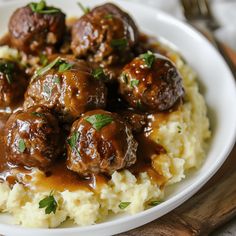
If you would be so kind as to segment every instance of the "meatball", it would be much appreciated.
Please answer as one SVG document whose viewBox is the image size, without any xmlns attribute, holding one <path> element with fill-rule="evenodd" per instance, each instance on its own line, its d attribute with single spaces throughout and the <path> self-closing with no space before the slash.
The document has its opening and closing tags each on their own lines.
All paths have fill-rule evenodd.
<svg viewBox="0 0 236 236">
<path fill-rule="evenodd" d="M 27 85 L 27 81 L 26 76 L 23 71 L 19 68 L 18 64 L 10 60 L 4 59 L 0 59 L 0 108 L 4 108 L 13 106 L 20 100 L 24 97 L 24 93 L 26 89 Z"/>
<path fill-rule="evenodd" d="M 60 120 L 64 122 L 69 122 L 73 121 L 86 111 L 98 108 L 104 108 L 106 104 L 106 98 L 107 90 L 103 81 L 94 77 L 91 68 L 83 61 L 75 61 L 68 58 L 62 58 L 58 57 L 46 67 L 37 72 L 35 77 L 32 78 L 25 95 L 24 108 L 27 108 L 33 105 L 44 105 L 49 108 L 54 110 L 60 117 Z"/>
<path fill-rule="evenodd" d="M 67 167 L 82 176 L 87 176 L 100 173 L 111 175 L 114 171 L 122 169 L 130 166 L 136 162 L 136 157 L 137 143 L 133 136 L 130 128 L 116 113 L 112 113 L 102 110 L 94 110 L 86 113 L 79 119 L 74 122 L 71 129 L 71 132 L 68 138 L 67 151 Z"/>
<path fill-rule="evenodd" d="M 16 48 L 25 52 L 26 53 L 37 54 L 43 50 L 47 47 L 52 48 L 56 45 L 60 44 L 63 38 L 66 27 L 65 22 L 65 14 L 60 11 L 62 10 L 52 7 L 46 5 L 45 1 L 42 1 L 38 3 L 31 3 L 24 7 L 18 8 L 13 14 L 10 19 L 8 29 L 9 27 L 9 32 L 11 43 Z"/>
<path fill-rule="evenodd" d="M 123 117 L 124 120 L 128 123 L 129 123 L 131 128 L 134 133 L 139 133 L 143 132 L 143 129 L 147 126 L 148 122 L 147 116 L 144 114 L 140 114 L 135 112 L 131 110 L 121 110 L 123 111 L 118 111 L 118 114 Z"/>
<path fill-rule="evenodd" d="M 128 64 L 124 67 L 120 76 L 119 77 L 119 81 L 120 85 L 119 90 L 124 99 L 128 102 L 130 106 L 139 110 L 150 112 L 154 112 L 163 111 L 170 109 L 184 93 L 184 91 L 182 83 L 182 79 L 178 71 L 172 62 L 167 58 L 159 54 L 155 54 L 148 52 L 134 59 Z"/>
<path fill-rule="evenodd" d="M 91 11 L 83 16 L 73 25 L 72 30 L 72 40 L 71 47 L 74 54 L 79 57 L 86 58 L 90 61 L 100 63 L 107 65 L 113 64 L 119 62 L 124 62 L 132 57 L 132 50 L 137 43 L 139 35 L 138 30 L 134 22 L 130 16 L 119 8 L 113 4 L 108 3 L 101 6 L 95 8 Z"/>
<path fill-rule="evenodd" d="M 5 127 L 5 134 L 4 138 L 6 146 L 7 159 L 11 162 L 18 165 L 22 165 L 30 167 L 45 167 L 49 165 L 54 160 L 58 157 L 62 150 L 61 134 L 58 123 L 57 119 L 53 116 L 47 108 L 42 106 L 34 106 L 25 111 L 18 111 L 12 114 L 8 120 Z"/>
</svg>

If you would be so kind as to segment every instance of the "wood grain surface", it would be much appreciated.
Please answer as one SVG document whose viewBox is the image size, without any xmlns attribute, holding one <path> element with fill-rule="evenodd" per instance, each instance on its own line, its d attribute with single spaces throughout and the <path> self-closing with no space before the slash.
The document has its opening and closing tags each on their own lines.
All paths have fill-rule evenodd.
<svg viewBox="0 0 236 236">
<path fill-rule="evenodd" d="M 138 228 L 119 235 L 121 236 L 135 236 L 139 235 L 144 236 L 188 236 L 207 235 L 215 229 L 236 216 L 236 144 L 231 153 L 222 167 L 208 183 L 196 194 L 186 202 L 171 212 L 164 216 L 150 223 Z M 236 71 L 236 53 L 225 45 L 225 49 L 235 66 Z M 236 100 L 234 109 L 236 109 Z"/>
</svg>

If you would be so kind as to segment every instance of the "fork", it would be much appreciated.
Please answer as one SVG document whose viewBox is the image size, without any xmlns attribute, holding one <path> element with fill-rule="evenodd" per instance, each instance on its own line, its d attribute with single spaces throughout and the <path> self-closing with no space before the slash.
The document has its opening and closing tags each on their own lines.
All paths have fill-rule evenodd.
<svg viewBox="0 0 236 236">
<path fill-rule="evenodd" d="M 184 11 L 184 14 L 186 18 L 192 26 L 193 26 L 206 36 L 211 43 L 217 48 L 227 63 L 230 68 L 232 73 L 236 80 L 236 67 L 226 51 L 225 47 L 215 38 L 214 34 L 214 30 L 215 30 L 220 27 L 218 23 L 213 16 L 207 0 L 180 0 Z"/>
</svg>

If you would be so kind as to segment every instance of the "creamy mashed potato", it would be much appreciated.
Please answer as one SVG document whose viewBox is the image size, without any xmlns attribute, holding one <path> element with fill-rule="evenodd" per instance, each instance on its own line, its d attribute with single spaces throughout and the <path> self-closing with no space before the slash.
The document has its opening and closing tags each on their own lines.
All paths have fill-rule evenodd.
<svg viewBox="0 0 236 236">
<path fill-rule="evenodd" d="M 150 120 L 153 130 L 149 135 L 151 139 L 161 145 L 166 149 L 167 153 L 152 156 L 152 163 L 154 168 L 160 177 L 161 181 L 153 181 L 149 174 L 145 172 L 136 177 L 128 170 L 113 173 L 111 180 L 96 191 L 85 190 L 69 191 L 54 191 L 53 194 L 57 202 L 58 206 L 55 213 L 45 214 L 45 208 L 39 208 L 39 201 L 50 194 L 50 190 L 46 191 L 37 191 L 26 187 L 20 184 L 16 184 L 11 188 L 5 183 L 0 183 L 0 210 L 3 212 L 8 212 L 12 214 L 16 223 L 28 227 L 57 227 L 68 218 L 74 221 L 76 224 L 81 226 L 94 224 L 103 221 L 109 214 L 125 212 L 132 214 L 142 211 L 148 207 L 154 201 L 164 201 L 165 186 L 173 184 L 178 182 L 185 178 L 186 171 L 191 168 L 199 168 L 205 155 L 207 140 L 210 136 L 209 125 L 209 121 L 207 117 L 207 111 L 203 96 L 199 92 L 199 88 L 196 79 L 196 74 L 192 70 L 181 58 L 178 54 L 167 48 L 168 51 L 167 56 L 175 63 L 183 78 L 185 93 L 184 102 L 178 109 L 164 115 L 150 115 Z M 18 54 L 17 51 L 4 47 L 0 47 L 0 57 L 17 58 Z M 33 176 L 31 186 L 42 173 L 36 170 Z M 126 207 L 122 209 L 119 203 L 126 203 Z"/>
</svg>

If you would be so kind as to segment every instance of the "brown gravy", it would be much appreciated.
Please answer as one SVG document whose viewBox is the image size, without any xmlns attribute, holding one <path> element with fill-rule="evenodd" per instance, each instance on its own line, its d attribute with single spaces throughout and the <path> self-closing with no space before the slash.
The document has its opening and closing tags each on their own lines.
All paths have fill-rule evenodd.
<svg viewBox="0 0 236 236">
<path fill-rule="evenodd" d="M 109 177 L 102 175 L 94 175 L 89 178 L 84 179 L 75 173 L 67 169 L 65 160 L 63 159 L 58 160 L 46 170 L 40 172 L 39 178 L 32 185 L 31 183 L 32 175 L 36 169 L 12 165 L 12 164 L 6 161 L 6 152 L 4 142 L 4 127 L 7 120 L 10 115 L 9 113 L 0 113 L 0 182 L 4 182 L 7 181 L 11 186 L 17 182 L 21 183 L 33 189 L 37 186 L 37 190 L 56 190 L 61 191 L 68 190 L 73 191 L 81 189 L 87 189 L 95 191 L 99 189 L 101 186 L 109 181 Z M 152 168 L 151 161 L 151 155 L 163 153 L 166 151 L 162 147 L 143 134 L 141 135 L 137 135 L 136 138 L 139 144 L 137 154 L 137 161 L 129 170 L 136 176 L 143 172 L 147 172 L 151 179 L 161 187 L 166 181 L 164 177 L 160 175 Z M 0 38 L 0 46 L 5 45 L 10 46 L 10 41 L 7 33 L 4 37 Z M 167 118 L 168 114 L 166 113 L 162 113 L 154 116 L 152 119 L 162 120 Z M 145 35 L 141 35 L 140 39 L 144 45 L 148 43 L 149 38 Z M 12 110 L 13 111 L 20 108 L 20 104 L 16 104 Z M 176 110 L 181 102 L 172 109 Z M 159 51 L 157 47 L 155 51 Z M 151 125 L 149 129 L 152 129 Z"/>
<path fill-rule="evenodd" d="M 5 34 L 4 36 L 0 38 L 0 46 L 6 46 L 4 45 L 8 46 L 11 46 L 9 34 Z"/>
<path fill-rule="evenodd" d="M 39 172 L 40 174 L 35 182 L 31 184 L 32 173 L 33 174 L 35 170 L 34 168 L 30 168 L 12 165 L 6 159 L 6 152 L 4 142 L 4 126 L 10 114 L 4 113 L 0 113 L 0 182 L 7 181 L 11 185 L 16 184 L 14 183 L 19 182 L 33 189 L 37 186 L 37 190 L 55 190 L 62 191 L 67 190 L 74 191 L 80 189 L 87 189 L 95 191 L 102 187 L 102 185 L 109 181 L 109 177 L 102 175 L 94 175 L 88 178 L 82 178 L 75 173 L 67 169 L 66 164 L 64 159 L 58 160 L 46 170 Z M 166 151 L 159 145 L 152 141 L 144 135 L 138 135 L 136 138 L 139 144 L 138 149 L 138 153 L 137 160 L 136 164 L 129 169 L 133 174 L 137 175 L 142 172 L 147 172 L 153 181 L 157 182 L 160 186 L 166 180 L 151 168 L 151 161 L 150 157 L 154 154 L 158 154 Z"/>
</svg>

